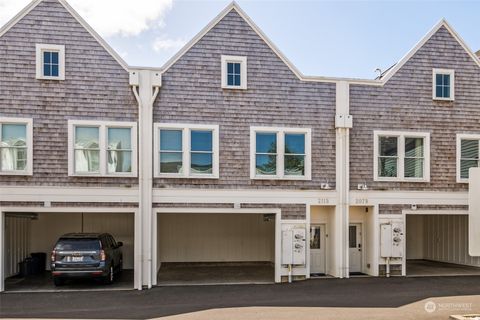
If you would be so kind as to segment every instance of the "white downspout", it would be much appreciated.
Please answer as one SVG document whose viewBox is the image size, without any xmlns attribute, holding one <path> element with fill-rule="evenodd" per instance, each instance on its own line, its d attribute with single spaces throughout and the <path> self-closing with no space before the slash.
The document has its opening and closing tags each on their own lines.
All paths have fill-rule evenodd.
<svg viewBox="0 0 480 320">
<path fill-rule="evenodd" d="M 154 226 L 153 225 L 153 199 L 152 201 L 153 193 L 153 105 L 155 100 L 158 95 L 161 84 L 161 73 L 150 70 L 139 70 L 130 72 L 130 83 L 133 87 L 133 91 L 138 103 L 138 123 L 138 133 L 139 193 L 139 209 L 142 223 L 141 226 L 141 276 L 142 287 L 151 288 L 153 275 L 152 266 L 152 247 Z M 152 91 L 153 87 L 156 90 Z"/>
</svg>

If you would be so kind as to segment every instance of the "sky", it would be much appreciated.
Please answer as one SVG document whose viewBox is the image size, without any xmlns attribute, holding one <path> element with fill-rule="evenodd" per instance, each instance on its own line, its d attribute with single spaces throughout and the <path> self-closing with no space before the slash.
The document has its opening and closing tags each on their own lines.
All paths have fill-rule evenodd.
<svg viewBox="0 0 480 320">
<path fill-rule="evenodd" d="M 442 18 L 446 18 L 473 51 L 480 50 L 480 1 L 433 1 L 429 0 L 405 1 L 373 1 L 359 0 L 353 1 L 295 0 L 237 0 L 237 2 L 291 62 L 305 75 L 372 79 L 376 77 L 375 68 L 384 70 L 399 60 Z M 132 66 L 160 67 L 214 18 L 229 4 L 229 0 L 67 0 L 87 22 Z M 0 0 L 0 25 L 4 24 L 31 0 Z"/>
</svg>

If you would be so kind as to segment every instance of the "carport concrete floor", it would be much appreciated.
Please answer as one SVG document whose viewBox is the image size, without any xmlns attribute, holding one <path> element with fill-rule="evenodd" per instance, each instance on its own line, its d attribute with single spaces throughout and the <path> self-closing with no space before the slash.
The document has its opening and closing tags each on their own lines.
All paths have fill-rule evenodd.
<svg viewBox="0 0 480 320">
<path fill-rule="evenodd" d="M 269 263 L 163 263 L 158 273 L 157 281 L 157 285 L 161 286 L 182 285 L 199 285 L 222 284 L 265 284 L 274 282 L 274 266 Z"/>
<path fill-rule="evenodd" d="M 56 287 L 53 282 L 53 281 L 50 271 L 39 275 L 32 275 L 25 277 L 16 276 L 5 279 L 5 290 L 8 292 L 45 292 L 68 291 L 83 291 L 124 290 L 133 289 L 134 274 L 134 270 L 123 270 L 122 273 L 118 274 L 113 284 L 109 285 L 105 285 L 98 279 L 75 279 L 67 281 L 64 285 Z"/>
<path fill-rule="evenodd" d="M 480 275 L 480 267 L 461 265 L 441 262 L 426 260 L 407 260 L 406 269 L 407 276 L 449 276 L 472 275 Z"/>
</svg>

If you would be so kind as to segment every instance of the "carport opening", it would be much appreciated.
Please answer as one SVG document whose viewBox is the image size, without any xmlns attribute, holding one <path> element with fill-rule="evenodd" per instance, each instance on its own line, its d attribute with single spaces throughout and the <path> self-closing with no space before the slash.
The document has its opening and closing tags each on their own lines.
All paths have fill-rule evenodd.
<svg viewBox="0 0 480 320">
<path fill-rule="evenodd" d="M 471 257 L 468 253 L 468 215 L 458 214 L 406 214 L 406 272 L 407 276 L 443 276 L 466 275 L 480 275 L 480 257 Z"/>
<path fill-rule="evenodd" d="M 94 290 L 129 289 L 134 287 L 134 213 L 75 213 L 5 213 L 5 232 L 4 257 L 5 291 L 43 291 L 66 290 Z M 123 271 L 117 274 L 112 285 L 104 285 L 100 280 L 84 279 L 68 280 L 62 287 L 55 287 L 50 270 L 51 253 L 58 239 L 63 235 L 69 233 L 110 233 L 117 242 L 122 242 L 123 264 Z"/>
<path fill-rule="evenodd" d="M 157 280 L 158 285 L 257 283 L 274 283 L 275 259 L 275 214 L 227 213 L 159 213 L 157 219 L 157 268 L 158 273 Z"/>
</svg>

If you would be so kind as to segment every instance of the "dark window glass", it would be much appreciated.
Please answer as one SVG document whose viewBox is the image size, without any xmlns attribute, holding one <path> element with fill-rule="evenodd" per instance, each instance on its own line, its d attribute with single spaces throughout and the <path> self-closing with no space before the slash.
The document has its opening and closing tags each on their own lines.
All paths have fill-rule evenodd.
<svg viewBox="0 0 480 320">
<path fill-rule="evenodd" d="M 256 152 L 259 153 L 276 153 L 277 151 L 277 137 L 276 133 L 256 133 Z"/>
<path fill-rule="evenodd" d="M 398 138 L 396 137 L 381 137 L 379 138 L 380 142 L 380 156 L 397 156 L 398 154 Z"/>
<path fill-rule="evenodd" d="M 256 173 L 260 175 L 276 175 L 277 160 L 277 156 L 273 155 L 257 154 L 256 157 Z"/>
<path fill-rule="evenodd" d="M 199 131 L 191 130 L 191 172 L 195 174 L 213 174 L 213 131 Z"/>
<path fill-rule="evenodd" d="M 160 173 L 183 173 L 183 168 L 182 135 L 182 130 L 160 130 Z"/>
<path fill-rule="evenodd" d="M 60 239 L 55 248 L 56 250 L 61 251 L 75 251 L 92 250 L 92 251 L 96 250 L 100 250 L 100 241 L 97 239 Z"/>
<path fill-rule="evenodd" d="M 285 134 L 285 153 L 288 154 L 305 154 L 305 134 Z"/>
<path fill-rule="evenodd" d="M 469 140 L 463 139 L 465 140 L 461 140 L 461 149 L 460 170 L 460 174 L 462 179 L 469 179 L 469 172 L 470 168 L 475 167 L 479 167 L 480 163 L 479 140 Z"/>
<path fill-rule="evenodd" d="M 241 63 L 236 63 L 228 62 L 227 65 L 227 85 L 230 86 L 241 86 Z"/>
<path fill-rule="evenodd" d="M 321 230 L 319 226 L 312 226 L 310 230 L 310 248 L 313 249 L 321 249 Z"/>
<path fill-rule="evenodd" d="M 213 154 L 211 153 L 193 153 L 192 151 L 191 158 L 191 167 L 192 173 L 197 174 L 212 174 L 213 162 Z"/>
<path fill-rule="evenodd" d="M 355 226 L 349 226 L 349 248 L 356 248 L 357 246 L 357 227 Z"/>
<path fill-rule="evenodd" d="M 436 81 L 435 94 L 437 98 L 450 98 L 451 94 L 451 78 L 450 74 L 436 74 Z"/>
<path fill-rule="evenodd" d="M 211 152 L 212 150 L 212 131 L 192 131 L 191 134 L 191 151 L 202 151 Z"/>
<path fill-rule="evenodd" d="M 54 77 L 58 77 L 59 75 L 59 53 L 57 52 L 46 51 L 44 52 L 43 53 L 43 75 L 45 76 Z"/>
</svg>

